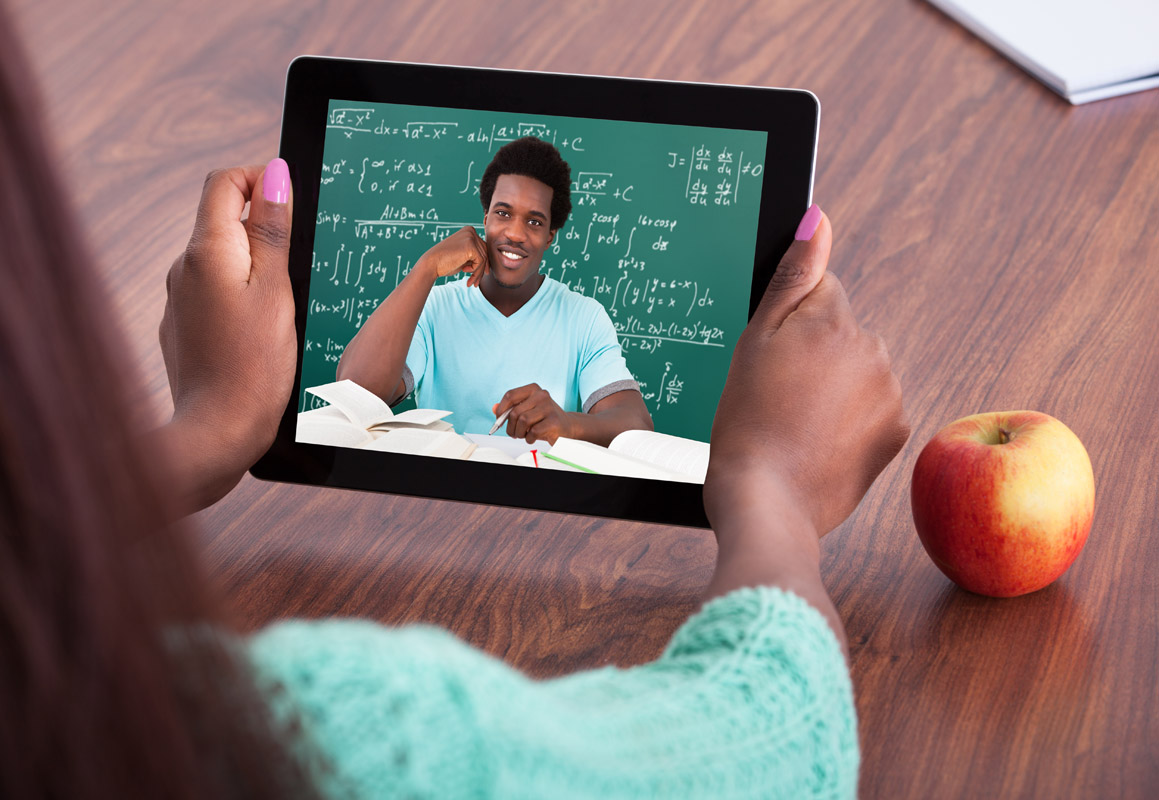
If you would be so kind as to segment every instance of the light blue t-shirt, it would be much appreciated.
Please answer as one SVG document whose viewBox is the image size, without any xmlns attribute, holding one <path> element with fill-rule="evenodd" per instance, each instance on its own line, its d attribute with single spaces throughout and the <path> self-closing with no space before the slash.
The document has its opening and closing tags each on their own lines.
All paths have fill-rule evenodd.
<svg viewBox="0 0 1159 800">
<path fill-rule="evenodd" d="M 589 411 L 593 405 L 614 392 L 640 389 L 628 369 L 611 319 L 600 303 L 546 277 L 538 290 L 524 306 L 507 318 L 486 299 L 481 290 L 460 279 L 432 289 L 422 312 L 407 356 L 403 378 L 408 395 L 414 390 L 419 407 L 453 411 L 449 420 L 459 433 L 487 433 L 496 419 L 491 409 L 508 390 L 533 383 L 540 385 L 564 411 Z"/>
</svg>

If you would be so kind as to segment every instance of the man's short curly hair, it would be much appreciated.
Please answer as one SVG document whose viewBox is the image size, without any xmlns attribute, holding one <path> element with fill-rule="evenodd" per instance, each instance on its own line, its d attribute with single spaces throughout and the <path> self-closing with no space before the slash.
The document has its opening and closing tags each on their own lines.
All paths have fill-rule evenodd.
<svg viewBox="0 0 1159 800">
<path fill-rule="evenodd" d="M 561 228 L 569 216 L 572 206 L 570 198 L 571 175 L 569 166 L 554 146 L 537 138 L 529 136 L 514 140 L 499 149 L 481 177 L 479 189 L 481 201 L 485 212 L 489 211 L 494 189 L 500 175 L 509 174 L 531 177 L 549 186 L 553 191 L 550 213 L 549 228 L 553 232 Z"/>
</svg>

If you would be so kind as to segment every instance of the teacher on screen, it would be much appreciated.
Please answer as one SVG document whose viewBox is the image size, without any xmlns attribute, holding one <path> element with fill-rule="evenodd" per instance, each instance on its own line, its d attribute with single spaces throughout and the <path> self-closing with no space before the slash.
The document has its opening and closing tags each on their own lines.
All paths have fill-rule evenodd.
<svg viewBox="0 0 1159 800">
<path fill-rule="evenodd" d="M 542 256 L 570 214 L 570 168 L 553 145 L 530 136 L 508 143 L 498 151 L 480 180 L 485 238 L 480 238 L 473 226 L 464 227 L 427 251 L 348 344 L 338 364 L 337 379 L 352 379 L 393 405 L 414 392 L 419 406 L 449 410 L 459 432 L 486 433 L 507 412 L 506 433 L 512 437 L 553 442 L 561 436 L 606 445 L 618 434 L 629 429 L 653 429 L 638 383 L 628 369 L 613 325 L 601 303 L 539 273 Z M 438 278 L 466 272 L 466 278 L 435 287 Z"/>
</svg>

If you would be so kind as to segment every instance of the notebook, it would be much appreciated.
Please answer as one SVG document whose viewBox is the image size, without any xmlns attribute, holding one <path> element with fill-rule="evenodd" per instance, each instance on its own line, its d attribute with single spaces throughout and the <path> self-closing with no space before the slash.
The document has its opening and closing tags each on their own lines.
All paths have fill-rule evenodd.
<svg viewBox="0 0 1159 800">
<path fill-rule="evenodd" d="M 927 0 L 1066 99 L 1076 105 L 1110 97 L 1159 87 L 1159 0 Z"/>
</svg>

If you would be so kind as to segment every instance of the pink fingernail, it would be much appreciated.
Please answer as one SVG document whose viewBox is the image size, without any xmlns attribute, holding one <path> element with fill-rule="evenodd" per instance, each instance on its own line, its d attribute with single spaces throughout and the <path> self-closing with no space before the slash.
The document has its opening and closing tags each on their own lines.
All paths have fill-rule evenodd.
<svg viewBox="0 0 1159 800">
<path fill-rule="evenodd" d="M 800 241 L 807 241 L 811 239 L 819 225 L 822 216 L 821 210 L 817 204 L 813 204 L 809 208 L 801 220 L 795 234 L 795 240 Z"/>
<path fill-rule="evenodd" d="M 279 157 L 270 161 L 265 170 L 262 189 L 264 199 L 270 202 L 281 204 L 287 203 L 290 196 L 290 179 L 287 162 Z"/>
</svg>

